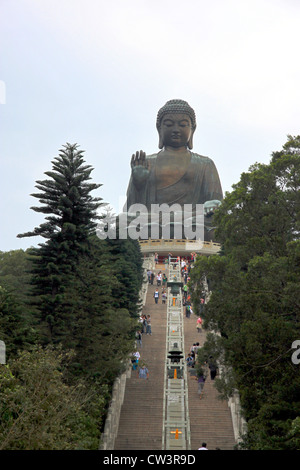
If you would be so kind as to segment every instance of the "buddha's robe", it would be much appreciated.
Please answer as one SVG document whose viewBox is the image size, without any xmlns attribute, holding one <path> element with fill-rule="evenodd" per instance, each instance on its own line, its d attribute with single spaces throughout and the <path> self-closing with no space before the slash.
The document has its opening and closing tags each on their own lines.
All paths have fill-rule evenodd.
<svg viewBox="0 0 300 470">
<path fill-rule="evenodd" d="M 184 204 L 203 204 L 207 201 L 214 200 L 222 201 L 223 197 L 219 176 L 215 164 L 210 158 L 191 152 L 191 156 L 190 161 L 179 171 L 175 170 L 172 177 L 172 170 L 171 165 L 169 171 L 169 177 L 165 179 L 162 173 L 168 171 L 161 164 L 158 158 L 159 154 L 150 155 L 146 157 L 149 163 L 149 176 L 145 183 L 140 188 L 134 183 L 132 174 L 129 183 L 127 193 L 127 201 L 124 207 L 124 211 L 128 211 L 131 205 L 139 203 L 145 205 L 150 212 L 151 208 L 151 204 L 161 204 L 165 203 L 169 205 L 175 204 L 179 204 L 183 207 Z M 164 186 L 164 179 L 167 181 Z"/>
</svg>

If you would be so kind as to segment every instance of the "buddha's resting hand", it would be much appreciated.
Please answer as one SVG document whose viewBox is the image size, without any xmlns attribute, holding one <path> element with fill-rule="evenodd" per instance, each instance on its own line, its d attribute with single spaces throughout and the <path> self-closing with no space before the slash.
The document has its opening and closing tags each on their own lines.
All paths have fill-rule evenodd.
<svg viewBox="0 0 300 470">
<path fill-rule="evenodd" d="M 140 186 L 144 184 L 149 175 L 149 163 L 146 157 L 146 153 L 141 150 L 132 155 L 131 162 L 132 175 L 133 179 L 135 185 Z"/>
<path fill-rule="evenodd" d="M 208 217 L 212 215 L 213 215 L 214 211 L 220 206 L 221 202 L 222 201 L 216 200 L 209 200 L 211 201 L 206 201 L 204 204 L 204 215 Z"/>
</svg>

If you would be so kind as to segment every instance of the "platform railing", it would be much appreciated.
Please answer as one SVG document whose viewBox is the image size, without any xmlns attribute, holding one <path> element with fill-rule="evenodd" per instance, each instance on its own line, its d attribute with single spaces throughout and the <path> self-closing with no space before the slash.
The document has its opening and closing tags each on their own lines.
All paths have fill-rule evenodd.
<svg viewBox="0 0 300 470">
<path fill-rule="evenodd" d="M 140 248 L 143 253 L 150 253 L 155 252 L 159 253 L 163 252 L 167 253 L 170 252 L 173 254 L 182 252 L 185 253 L 191 253 L 193 252 L 210 255 L 211 254 L 215 254 L 219 252 L 221 248 L 221 244 L 210 241 L 193 240 L 183 239 L 148 239 L 144 240 L 139 240 Z"/>
</svg>

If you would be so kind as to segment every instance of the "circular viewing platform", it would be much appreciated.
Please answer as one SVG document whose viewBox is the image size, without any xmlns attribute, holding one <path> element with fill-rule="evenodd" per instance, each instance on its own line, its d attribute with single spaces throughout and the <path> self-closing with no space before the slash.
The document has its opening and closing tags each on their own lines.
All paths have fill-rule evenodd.
<svg viewBox="0 0 300 470">
<path fill-rule="evenodd" d="M 155 253 L 168 255 L 170 253 L 177 256 L 186 256 L 186 255 L 194 252 L 195 253 L 208 256 L 211 255 L 216 254 L 220 251 L 221 245 L 217 243 L 209 241 L 192 240 L 182 239 L 148 239 L 146 240 L 139 240 L 140 247 L 143 254 Z"/>
</svg>

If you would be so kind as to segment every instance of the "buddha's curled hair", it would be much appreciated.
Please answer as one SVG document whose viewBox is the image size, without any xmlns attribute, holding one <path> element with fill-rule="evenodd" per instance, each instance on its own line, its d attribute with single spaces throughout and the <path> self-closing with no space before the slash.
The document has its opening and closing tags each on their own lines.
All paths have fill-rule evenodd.
<svg viewBox="0 0 300 470">
<path fill-rule="evenodd" d="M 178 99 L 172 99 L 174 100 L 170 100 L 158 111 L 156 125 L 157 129 L 159 129 L 160 128 L 162 119 L 165 114 L 170 113 L 179 113 L 186 114 L 190 117 L 192 124 L 193 129 L 197 128 L 196 127 L 196 118 L 195 113 L 194 111 L 186 101 Z"/>
</svg>

